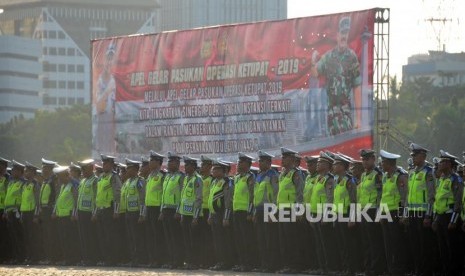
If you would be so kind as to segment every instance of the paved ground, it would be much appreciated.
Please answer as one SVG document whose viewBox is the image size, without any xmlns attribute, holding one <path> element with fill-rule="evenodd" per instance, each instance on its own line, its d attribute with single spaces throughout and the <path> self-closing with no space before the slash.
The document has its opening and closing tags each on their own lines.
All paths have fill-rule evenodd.
<svg viewBox="0 0 465 276">
<path fill-rule="evenodd" d="M 165 276 L 184 275 L 189 275 L 193 276 L 200 275 L 227 275 L 229 276 L 238 275 L 242 276 L 251 275 L 263 276 L 268 275 L 275 275 L 277 274 L 254 273 L 217 272 L 206 270 L 197 270 L 193 271 L 177 270 L 150 269 L 138 268 L 96 267 L 62 267 L 40 266 L 0 266 L 0 275 L 11 276 L 59 276 L 63 275 L 80 276 L 156 276 L 161 275 Z"/>
</svg>

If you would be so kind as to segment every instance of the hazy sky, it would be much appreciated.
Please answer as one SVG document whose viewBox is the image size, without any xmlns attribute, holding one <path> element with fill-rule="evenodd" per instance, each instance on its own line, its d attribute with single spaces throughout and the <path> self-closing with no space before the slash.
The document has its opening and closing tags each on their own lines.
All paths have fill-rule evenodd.
<svg viewBox="0 0 465 276">
<path fill-rule="evenodd" d="M 446 44 L 446 51 L 451 52 L 460 52 L 465 51 L 465 6 L 461 0 L 360 0 L 353 1 L 340 0 L 288 0 L 288 17 L 291 18 L 334 13 L 367 9 L 377 7 L 390 8 L 390 68 L 391 76 L 396 75 L 401 81 L 402 65 L 407 64 L 407 58 L 413 54 L 422 53 L 427 53 L 428 50 L 437 50 L 438 46 L 436 35 L 442 29 L 442 39 Z M 447 21 L 446 24 L 440 23 L 436 23 L 432 25 L 425 19 L 430 18 L 445 18 L 452 21 Z"/>
</svg>

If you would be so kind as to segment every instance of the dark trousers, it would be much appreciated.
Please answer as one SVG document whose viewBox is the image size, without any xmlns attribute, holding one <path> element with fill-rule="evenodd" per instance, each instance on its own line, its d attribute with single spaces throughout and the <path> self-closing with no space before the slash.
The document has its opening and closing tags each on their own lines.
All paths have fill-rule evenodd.
<svg viewBox="0 0 465 276">
<path fill-rule="evenodd" d="M 414 263 L 413 271 L 415 275 L 432 275 L 434 266 L 433 264 L 438 258 L 437 238 L 436 238 L 435 234 L 430 227 L 424 227 L 423 224 L 424 219 L 423 214 L 413 213 L 409 213 L 409 223 L 408 227 L 410 248 Z"/>
<path fill-rule="evenodd" d="M 158 220 L 160 213 L 160 206 L 147 206 L 147 214 L 145 227 L 147 240 L 146 239 L 147 251 L 150 259 L 153 263 L 162 264 L 167 261 L 166 257 L 163 252 L 166 252 L 166 246 L 164 237 L 163 226 L 162 221 Z"/>
<path fill-rule="evenodd" d="M 76 222 L 72 221 L 70 215 L 65 217 L 58 217 L 57 219 L 59 244 L 60 244 L 62 254 L 62 260 L 69 264 L 75 264 L 79 261 L 80 257 L 79 250 L 76 242 L 78 239 Z"/>
<path fill-rule="evenodd" d="M 190 264 L 199 265 L 200 261 L 201 239 L 200 240 L 201 235 L 199 225 L 193 226 L 192 224 L 193 216 L 183 216 L 181 224 L 182 228 L 183 235 L 184 247 L 185 257 L 186 263 Z"/>
<path fill-rule="evenodd" d="M 112 206 L 108 208 L 98 210 L 97 215 L 97 223 L 99 244 L 100 252 L 100 256 L 102 256 L 102 260 L 108 265 L 113 265 L 117 264 L 119 255 L 118 250 L 120 249 L 118 237 L 120 230 L 119 226 L 118 221 L 113 218 L 114 211 Z"/>
<path fill-rule="evenodd" d="M 461 253 L 460 242 L 460 234 L 459 234 L 461 222 L 459 218 L 456 229 L 450 230 L 448 228 L 449 223 L 451 219 L 452 214 L 444 214 L 442 215 L 438 215 L 437 219 L 437 234 L 441 263 L 443 268 L 442 271 L 443 275 L 461 275 L 463 268 L 463 254 Z"/>
<path fill-rule="evenodd" d="M 209 216 L 209 209 L 203 209 L 202 212 L 203 216 L 198 219 L 199 223 L 198 225 L 199 229 L 200 241 L 200 252 L 196 252 L 201 255 L 199 256 L 200 260 L 199 259 L 200 265 L 205 267 L 209 267 L 213 265 L 215 261 L 214 256 L 213 236 L 211 228 L 208 224 L 207 220 Z"/>
<path fill-rule="evenodd" d="M 213 241 L 215 252 L 216 259 L 217 263 L 221 263 L 227 266 L 231 266 L 233 262 L 233 257 L 232 253 L 233 249 L 231 242 L 231 231 L 230 227 L 223 227 L 223 214 L 217 213 L 211 215 L 211 226 L 213 237 Z"/>
<path fill-rule="evenodd" d="M 299 241 L 297 235 L 297 228 L 296 223 L 292 222 L 280 222 L 278 228 L 279 226 L 279 242 L 281 250 L 281 256 L 282 264 L 281 262 L 282 267 L 294 269 L 298 269 L 299 264 L 298 259 L 298 249 L 297 251 Z"/>
<path fill-rule="evenodd" d="M 244 266 L 251 267 L 253 264 L 252 259 L 253 251 L 256 246 L 252 243 L 254 239 L 252 239 L 253 231 L 251 222 L 247 220 L 247 211 L 235 211 L 233 214 L 233 226 L 235 238 L 235 243 L 236 255 L 238 258 L 239 265 Z"/>
<path fill-rule="evenodd" d="M 12 254 L 12 259 L 16 261 L 23 261 L 25 257 L 23 237 L 23 229 L 20 220 L 20 216 L 19 212 L 8 211 L 7 215 L 8 217 L 7 224 L 8 236 L 10 240 L 11 244 Z"/>
<path fill-rule="evenodd" d="M 38 261 L 39 248 L 38 245 L 39 241 L 38 230 L 38 225 L 33 222 L 34 218 L 34 211 L 29 211 L 25 212 L 22 212 L 21 216 L 22 220 L 22 224 L 24 233 L 24 238 L 25 258 L 33 262 Z"/>
<path fill-rule="evenodd" d="M 80 245 L 80 249 L 82 253 L 82 260 L 87 264 L 94 264 L 100 259 L 99 252 L 97 244 L 97 239 L 96 235 L 97 233 L 96 224 L 91 221 L 92 216 L 92 212 L 79 211 L 78 214 L 79 221 L 78 222 L 79 235 Z"/>
<path fill-rule="evenodd" d="M 126 212 L 125 217 L 126 228 L 129 254 L 131 262 L 134 264 L 137 264 L 146 262 L 146 256 L 144 248 L 145 248 L 144 239 L 144 224 L 138 222 L 139 218 L 139 212 Z"/>
<path fill-rule="evenodd" d="M 57 221 L 51 219 L 52 209 L 48 207 L 42 207 L 40 215 L 40 231 L 42 239 L 40 245 L 44 254 L 43 260 L 47 260 L 52 262 L 56 262 L 62 255 L 61 248 L 59 245 L 57 237 L 58 237 Z"/>
<path fill-rule="evenodd" d="M 256 212 L 256 219 L 254 223 L 254 228 L 259 251 L 260 265 L 262 268 L 266 268 L 272 270 L 276 270 L 280 267 L 279 262 L 279 254 L 278 233 L 277 223 L 269 222 L 264 223 L 263 212 Z M 307 260 L 310 261 L 310 259 Z"/>
<path fill-rule="evenodd" d="M 0 263 L 2 263 L 6 261 L 11 258 L 11 253 L 12 249 L 10 244 L 10 240 L 8 237 L 9 234 L 7 228 L 7 220 L 1 218 L 1 214 L 2 216 L 4 212 L 4 209 L 0 209 L 0 237 L 2 237 L 0 240 Z"/>
<path fill-rule="evenodd" d="M 347 222 L 336 222 L 335 226 L 336 234 L 337 248 L 336 250 L 339 254 L 339 259 L 341 263 L 340 269 L 350 272 L 352 274 L 360 270 L 360 268 L 358 264 L 359 258 L 357 253 L 359 252 L 357 245 L 361 243 L 359 243 L 357 229 L 355 225 L 350 229 Z"/>
<path fill-rule="evenodd" d="M 366 274 L 371 275 L 378 275 L 384 273 L 386 270 L 386 263 L 384 245 L 381 224 L 374 222 L 376 215 L 377 209 L 369 209 L 367 213 L 373 222 L 363 220 L 361 224 L 363 241 L 363 244 L 365 248 L 365 254 L 364 265 Z"/>
<path fill-rule="evenodd" d="M 311 223 L 313 238 L 314 249 L 316 253 L 316 255 L 318 262 L 318 266 L 320 270 L 324 271 L 328 271 L 329 266 L 328 259 L 328 254 L 327 250 L 329 249 L 326 245 L 326 240 L 323 236 L 322 223 L 317 221 L 318 222 L 313 222 Z"/>
<path fill-rule="evenodd" d="M 175 266 L 181 266 L 183 263 L 183 256 L 184 248 L 183 250 L 182 230 L 179 222 L 174 217 L 176 210 L 166 208 L 162 210 L 163 216 L 163 224 L 164 234 L 169 254 L 169 263 Z"/>
<path fill-rule="evenodd" d="M 405 249 L 402 245 L 403 243 L 402 236 L 404 233 L 403 228 L 405 227 L 398 221 L 400 220 L 396 217 L 397 211 L 391 212 L 392 222 L 388 222 L 387 220 L 383 220 L 381 224 L 383 235 L 385 254 L 387 270 L 390 274 L 403 274 L 405 270 L 406 263 L 405 262 L 406 258 Z"/>
</svg>

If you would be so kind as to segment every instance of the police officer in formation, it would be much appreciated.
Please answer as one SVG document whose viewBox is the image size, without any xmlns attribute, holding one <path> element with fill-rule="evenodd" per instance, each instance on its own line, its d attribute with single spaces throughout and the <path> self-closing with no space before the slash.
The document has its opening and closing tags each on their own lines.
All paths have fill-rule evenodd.
<svg viewBox="0 0 465 276">
<path fill-rule="evenodd" d="M 408 172 L 398 166 L 400 155 L 380 150 L 381 164 L 376 166 L 377 156 L 373 150 L 362 149 L 359 161 L 343 154 L 323 151 L 317 156 L 300 156 L 296 150 L 281 148 L 281 170 L 272 167 L 273 155 L 264 151 L 258 151 L 258 172 L 252 172 L 253 155 L 238 153 L 237 174 L 229 175 L 232 163 L 205 156 L 199 159 L 170 152 L 165 156 L 151 150 L 148 160 L 128 160 L 118 166 L 113 156 L 101 155 L 102 173 L 97 175 L 97 162 L 89 158 L 66 167 L 42 158 L 42 170 L 28 162 L 24 164 L 0 158 L 0 234 L 0 257 L 2 262 L 11 264 L 116 265 L 193 269 L 202 268 L 221 270 L 292 273 L 329 274 L 352 275 L 356 273 L 401 275 L 410 273 L 416 275 L 460 275 L 463 271 L 465 231 L 463 181 L 463 166 L 454 155 L 442 150 L 433 167 L 426 160 L 429 149 L 410 142 L 411 167 Z M 295 222 L 277 221 L 265 216 L 271 205 L 290 214 L 298 212 L 300 203 L 308 204 L 307 214 L 298 214 Z M 331 218 L 331 213 L 338 216 L 334 221 L 321 221 L 314 218 Z M 300 168 L 300 157 L 307 164 L 307 170 Z M 162 170 L 164 158 L 168 158 L 167 171 Z M 182 159 L 185 171 L 179 170 Z"/>
</svg>

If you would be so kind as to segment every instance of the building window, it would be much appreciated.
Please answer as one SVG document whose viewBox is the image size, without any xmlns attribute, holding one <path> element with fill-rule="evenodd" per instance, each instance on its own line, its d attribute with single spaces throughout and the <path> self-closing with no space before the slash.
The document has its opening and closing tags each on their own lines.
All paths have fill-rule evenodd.
<svg viewBox="0 0 465 276">
<path fill-rule="evenodd" d="M 57 54 L 57 49 L 53 47 L 50 47 L 49 50 L 49 55 L 52 55 L 56 56 Z"/>
<path fill-rule="evenodd" d="M 71 64 L 69 65 L 68 66 L 68 72 L 75 72 L 75 65 Z"/>
<path fill-rule="evenodd" d="M 73 48 L 68 48 L 67 51 L 67 55 L 70 56 L 74 56 L 75 54 L 75 49 Z"/>
<path fill-rule="evenodd" d="M 66 65 L 64 64 L 59 64 L 58 68 L 58 72 L 66 72 Z"/>
<path fill-rule="evenodd" d="M 84 82 L 82 81 L 77 81 L 77 89 L 82 89 L 80 90 L 84 89 Z"/>
<path fill-rule="evenodd" d="M 77 104 L 84 104 L 84 98 L 77 98 Z"/>
<path fill-rule="evenodd" d="M 59 88 L 62 89 L 66 89 L 66 81 L 59 81 Z"/>
<path fill-rule="evenodd" d="M 43 104 L 46 105 L 56 105 L 57 101 L 56 97 L 54 97 L 44 96 L 43 99 Z"/>
<path fill-rule="evenodd" d="M 59 100 L 59 105 L 66 105 L 66 98 L 64 97 L 60 97 Z"/>
<path fill-rule="evenodd" d="M 75 98 L 68 98 L 68 105 L 74 105 L 75 103 Z"/>
<path fill-rule="evenodd" d="M 75 81 L 68 81 L 68 88 L 71 89 L 75 89 Z"/>
<path fill-rule="evenodd" d="M 49 35 L 48 33 L 50 39 L 56 39 L 57 35 L 56 31 L 49 31 Z"/>
<path fill-rule="evenodd" d="M 47 55 L 48 53 L 48 49 L 49 48 L 45 47 L 43 49 L 43 55 Z"/>
<path fill-rule="evenodd" d="M 61 39 L 65 39 L 66 37 L 65 33 L 62 31 L 58 31 L 58 38 Z"/>
<path fill-rule="evenodd" d="M 84 71 L 84 66 L 82 65 L 77 65 L 76 67 L 76 71 L 80 73 L 83 73 Z"/>
<path fill-rule="evenodd" d="M 63 56 L 67 55 L 66 54 L 66 49 L 61 47 L 59 48 L 58 49 L 58 55 Z"/>
<path fill-rule="evenodd" d="M 56 81 L 48 80 L 44 80 L 43 83 L 43 87 L 46 88 L 56 88 L 57 86 Z"/>
</svg>

